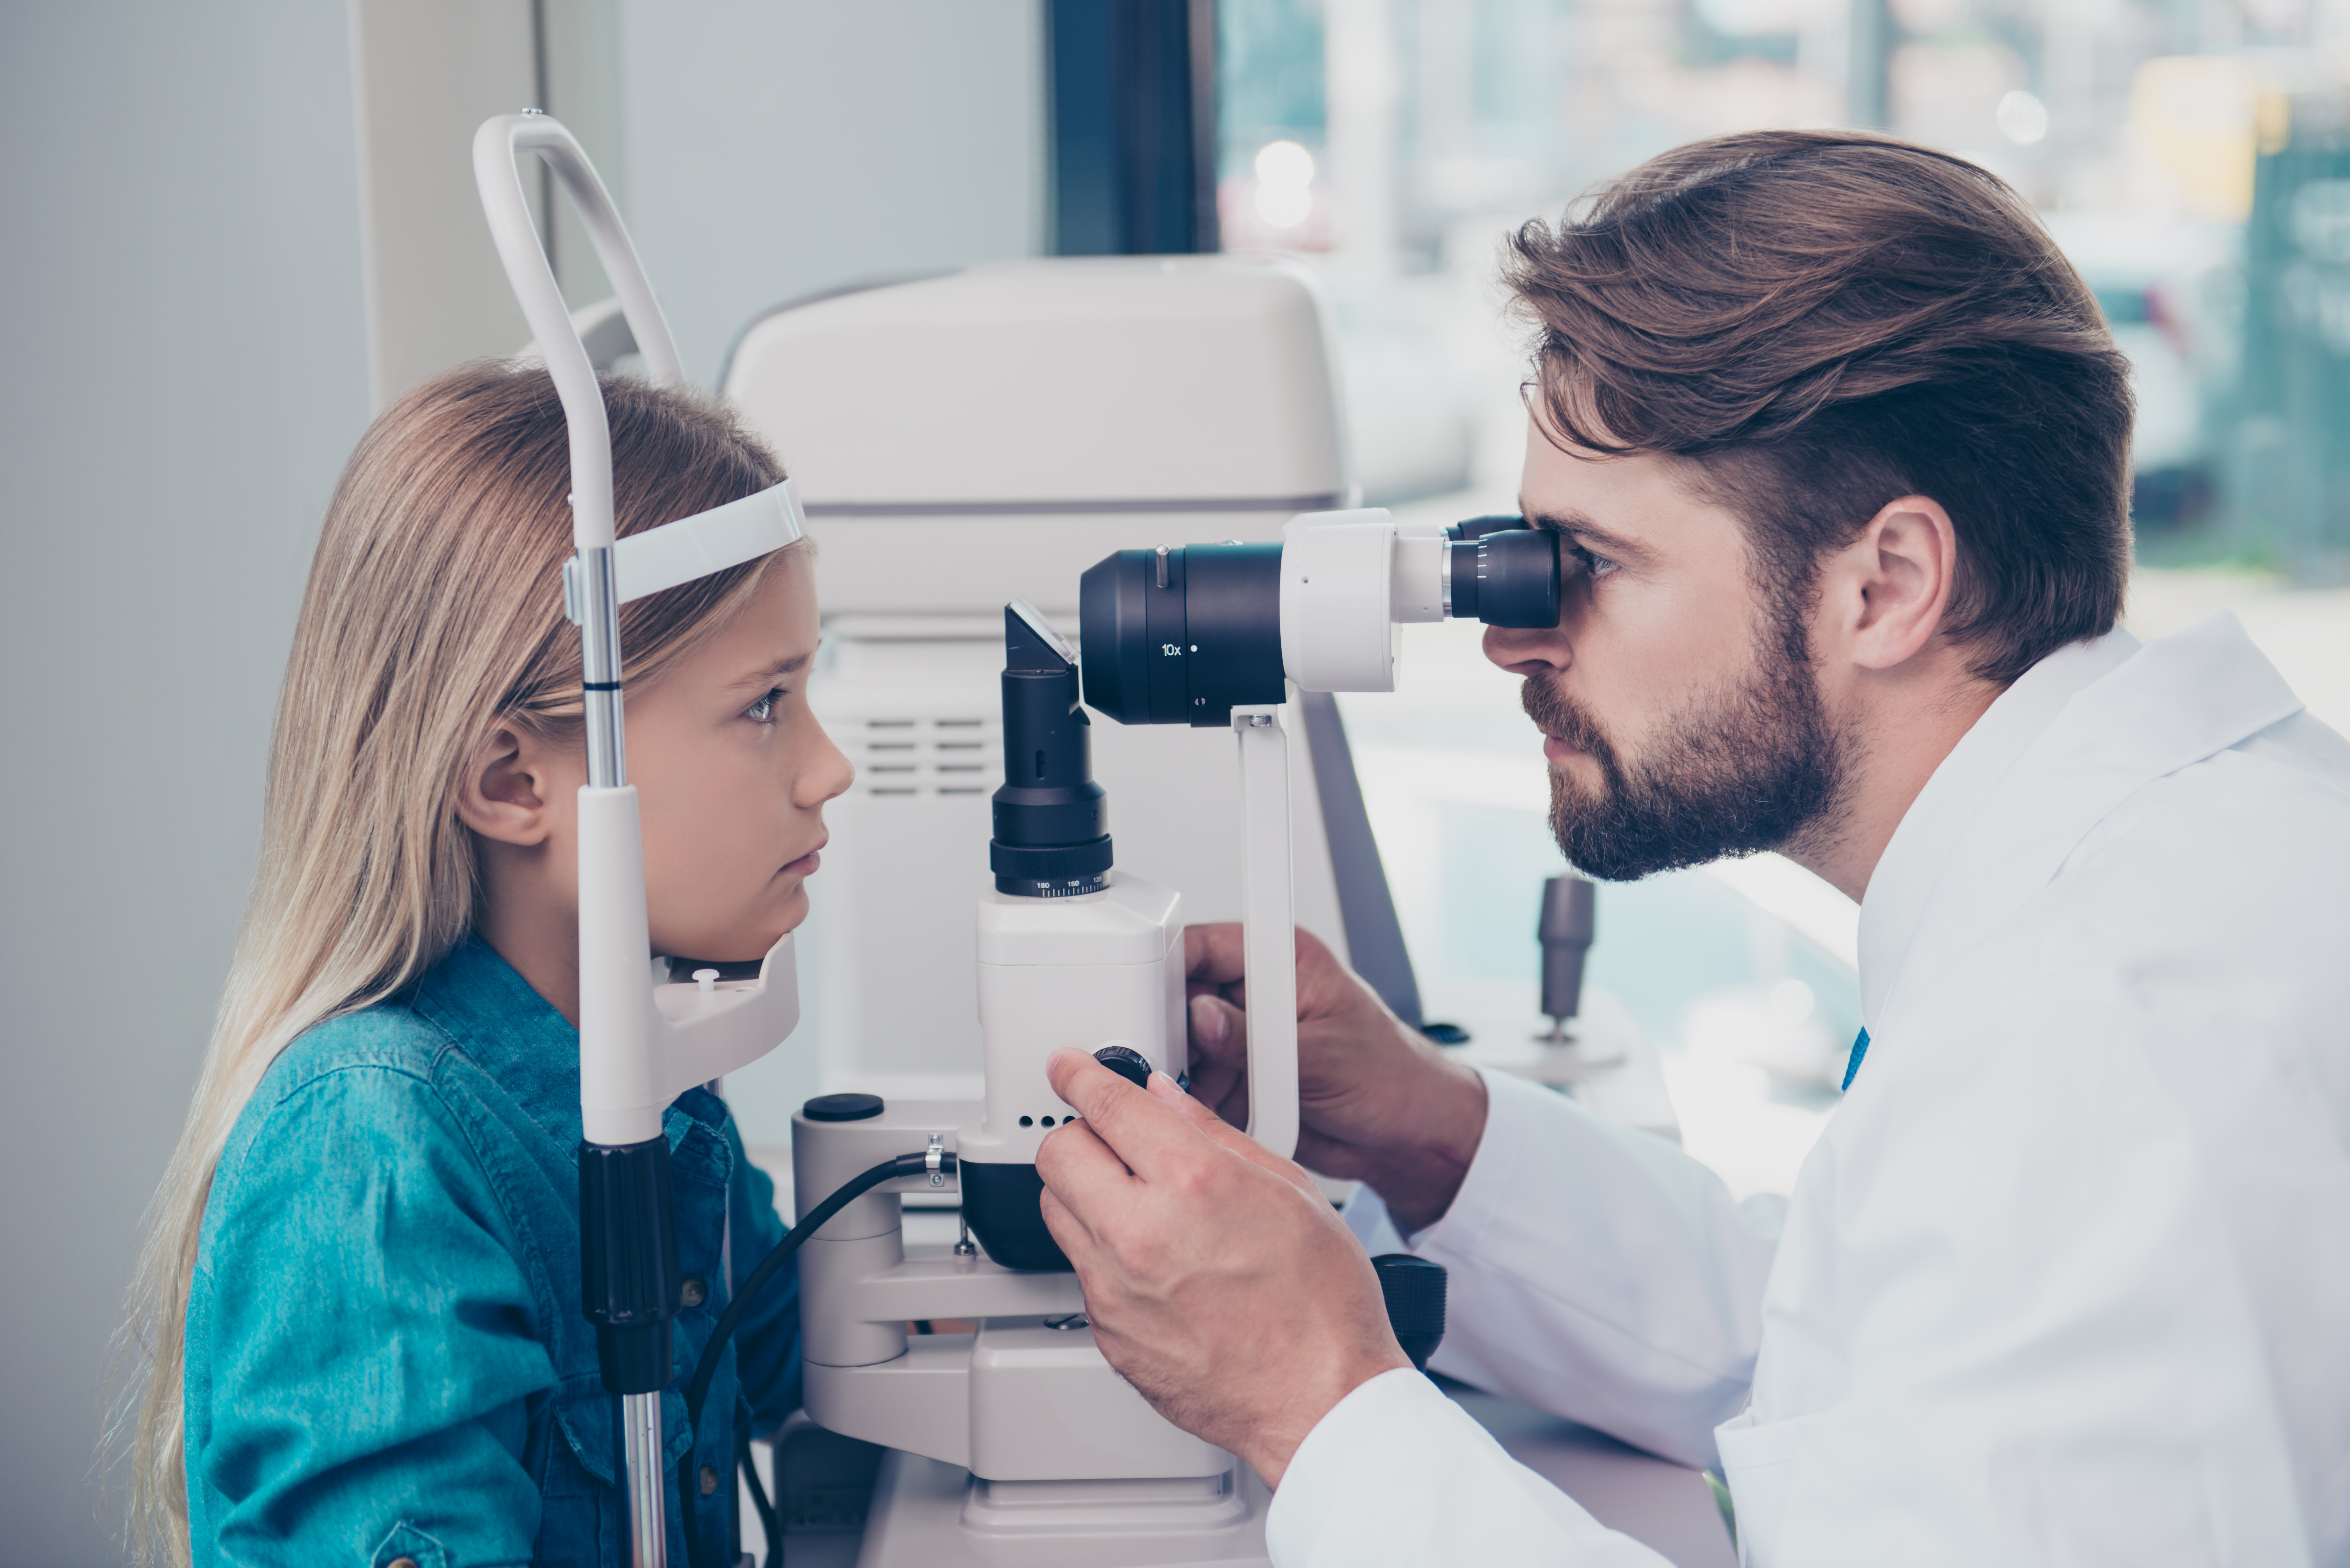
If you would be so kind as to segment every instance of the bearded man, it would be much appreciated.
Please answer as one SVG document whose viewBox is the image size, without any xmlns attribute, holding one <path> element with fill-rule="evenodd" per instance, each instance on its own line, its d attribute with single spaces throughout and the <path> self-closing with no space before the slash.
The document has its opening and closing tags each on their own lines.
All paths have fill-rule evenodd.
<svg viewBox="0 0 2350 1568">
<path fill-rule="evenodd" d="M 1366 1183 L 1347 1220 L 1386 1220 L 1453 1281 L 1440 1370 L 1726 1479 L 1746 1563 L 2344 1563 L 2350 1546 L 2350 745 L 2313 719 L 2229 615 L 2147 645 L 2116 628 L 2129 565 L 2127 374 L 2091 294 L 2011 189 L 1965 160 L 1860 133 L 1765 132 L 1679 148 L 1513 238 L 1504 276 L 1538 334 L 1521 505 L 1576 563 L 1555 628 L 1486 633 L 1544 740 L 1559 846 L 1586 873 L 1620 878 L 1769 848 L 1800 862 L 1859 902 L 1862 1015 L 1845 1098 L 1786 1202 L 1741 1203 L 1679 1150 L 1520 1081 L 1470 1070 L 1415 1035 L 1309 939 L 1298 943 L 1304 1165 Z M 1513 1461 L 1398 1351 L 1360 1243 L 1295 1168 L 1241 1137 L 1238 932 L 1193 929 L 1193 1098 L 1162 1077 L 1138 1090 L 1074 1052 L 1055 1060 L 1055 1085 L 1084 1115 L 1042 1150 L 1045 1218 L 1078 1271 L 1102 1350 L 1169 1419 L 1241 1455 L 1276 1488 L 1267 1534 L 1278 1565 L 1661 1563 Z"/>
</svg>

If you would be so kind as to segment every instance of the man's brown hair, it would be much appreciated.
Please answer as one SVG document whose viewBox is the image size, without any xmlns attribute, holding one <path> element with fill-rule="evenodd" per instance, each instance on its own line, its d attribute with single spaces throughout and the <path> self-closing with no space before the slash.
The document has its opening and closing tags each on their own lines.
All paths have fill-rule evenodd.
<svg viewBox="0 0 2350 1568">
<path fill-rule="evenodd" d="M 1503 273 L 1520 311 L 1537 326 L 1541 413 L 1554 438 L 1599 452 L 1669 453 L 1687 460 L 1701 492 L 1740 514 L 1764 580 L 1783 593 L 1809 597 L 1820 555 L 1849 544 L 1885 504 L 1908 493 L 1934 498 L 1950 514 L 1958 536 L 1958 572 L 1942 631 L 1969 650 L 1976 675 L 2006 683 L 2064 643 L 2108 632 L 2119 615 L 2130 557 L 2128 370 L 2088 289 L 2021 198 L 1993 174 L 1960 158 L 1863 132 L 1784 130 L 1726 136 L 1681 146 L 1598 188 L 1555 225 L 1533 221 L 1513 234 Z"/>
</svg>

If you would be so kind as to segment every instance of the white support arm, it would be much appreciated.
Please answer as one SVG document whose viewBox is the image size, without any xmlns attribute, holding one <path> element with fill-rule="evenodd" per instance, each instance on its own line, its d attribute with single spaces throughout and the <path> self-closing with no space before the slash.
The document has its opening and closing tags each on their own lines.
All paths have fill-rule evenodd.
<svg viewBox="0 0 2350 1568">
<path fill-rule="evenodd" d="M 518 302 L 549 369 L 565 409 L 570 442 L 576 545 L 582 550 L 609 546 L 614 539 L 608 428 L 597 376 L 546 259 L 532 220 L 521 170 L 522 154 L 534 151 L 545 159 L 568 193 L 618 298 L 654 384 L 682 385 L 683 373 L 671 337 L 617 210 L 586 155 L 566 128 L 545 114 L 514 114 L 489 119 L 477 130 L 473 148 L 475 175 L 493 237 Z"/>
<path fill-rule="evenodd" d="M 1247 1057 L 1250 1106 L 1247 1134 L 1284 1159 L 1295 1155 L 1299 1127 L 1294 875 L 1292 866 L 1287 738 L 1278 706 L 1234 706 L 1231 719 L 1238 738 L 1243 816 L 1244 975 L 1248 998 Z"/>
</svg>

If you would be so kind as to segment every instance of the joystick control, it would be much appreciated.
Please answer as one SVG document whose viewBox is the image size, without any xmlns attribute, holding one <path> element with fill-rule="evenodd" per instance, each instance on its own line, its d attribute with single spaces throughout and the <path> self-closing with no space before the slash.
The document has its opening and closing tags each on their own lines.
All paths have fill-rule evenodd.
<svg viewBox="0 0 2350 1568">
<path fill-rule="evenodd" d="M 1139 1087 L 1147 1088 L 1151 1068 L 1147 1059 L 1139 1052 L 1128 1046 L 1113 1044 L 1102 1048 L 1094 1053 L 1095 1059 L 1112 1071 Z"/>
<path fill-rule="evenodd" d="M 1390 1325 L 1399 1345 L 1417 1369 L 1425 1373 L 1428 1360 L 1440 1343 L 1444 1332 L 1447 1274 L 1443 1265 L 1407 1253 L 1389 1253 L 1371 1259 L 1381 1287 Z"/>
</svg>

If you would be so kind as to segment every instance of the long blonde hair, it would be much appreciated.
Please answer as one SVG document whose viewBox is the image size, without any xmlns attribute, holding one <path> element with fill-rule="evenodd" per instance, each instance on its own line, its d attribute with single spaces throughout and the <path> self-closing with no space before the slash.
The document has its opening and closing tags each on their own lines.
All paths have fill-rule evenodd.
<svg viewBox="0 0 2350 1568">
<path fill-rule="evenodd" d="M 117 1431 L 130 1428 L 133 1532 L 141 1561 L 189 1561 L 182 1396 L 185 1317 L 210 1181 L 232 1128 L 271 1062 L 305 1030 L 399 993 L 461 941 L 475 922 L 478 880 L 473 838 L 453 814 L 454 792 L 468 758 L 494 722 L 517 720 L 547 735 L 576 735 L 580 724 L 578 639 L 561 610 L 560 567 L 571 552 L 566 420 L 545 370 L 481 362 L 411 390 L 374 421 L 345 469 L 323 524 L 276 711 L 258 869 L 188 1119 L 154 1201 L 129 1300 Z M 619 532 L 625 535 L 757 492 L 783 477 L 775 457 L 724 413 L 686 395 L 618 378 L 606 379 Z M 627 681 L 649 682 L 720 627 L 755 590 L 775 556 L 625 606 L 621 623 Z"/>
</svg>

